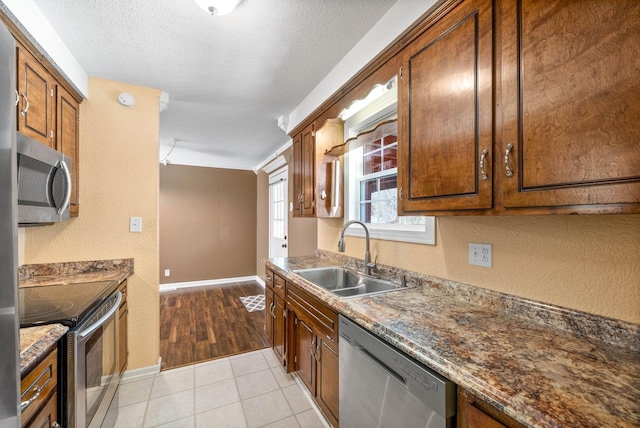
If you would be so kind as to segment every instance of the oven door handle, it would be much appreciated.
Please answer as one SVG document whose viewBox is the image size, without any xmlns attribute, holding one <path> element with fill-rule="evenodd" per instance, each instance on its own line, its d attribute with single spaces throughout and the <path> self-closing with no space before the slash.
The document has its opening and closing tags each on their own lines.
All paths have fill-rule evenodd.
<svg viewBox="0 0 640 428">
<path fill-rule="evenodd" d="M 87 329 L 78 332 L 79 339 L 83 339 L 92 333 L 108 321 L 118 309 L 122 300 L 122 294 L 119 290 L 116 294 L 116 301 L 112 308 L 110 308 L 108 312 L 97 321 L 89 326 Z"/>
</svg>

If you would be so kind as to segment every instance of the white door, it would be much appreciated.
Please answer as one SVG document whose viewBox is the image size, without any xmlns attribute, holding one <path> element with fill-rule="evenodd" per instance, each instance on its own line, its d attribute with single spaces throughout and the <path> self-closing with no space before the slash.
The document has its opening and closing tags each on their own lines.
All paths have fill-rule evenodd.
<svg viewBox="0 0 640 428">
<path fill-rule="evenodd" d="M 269 186 L 270 190 L 269 205 L 269 215 L 270 219 L 269 224 L 269 258 L 288 257 L 288 245 L 287 241 L 288 227 L 287 221 L 288 217 L 287 207 L 288 205 L 288 187 L 287 182 L 288 172 L 288 168 L 284 167 L 269 176 Z"/>
</svg>

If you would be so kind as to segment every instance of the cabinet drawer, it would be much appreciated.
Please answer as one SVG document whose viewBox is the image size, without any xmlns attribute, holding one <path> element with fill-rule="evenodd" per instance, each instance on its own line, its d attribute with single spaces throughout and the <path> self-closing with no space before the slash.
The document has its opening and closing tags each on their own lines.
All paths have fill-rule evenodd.
<svg viewBox="0 0 640 428">
<path fill-rule="evenodd" d="M 21 381 L 21 406 L 24 406 L 22 410 L 22 421 L 29 421 L 32 417 L 45 402 L 52 392 L 56 390 L 57 380 L 57 349 L 54 348 L 38 365 L 24 376 Z"/>
<path fill-rule="evenodd" d="M 267 288 L 272 289 L 273 289 L 274 285 L 273 280 L 274 282 L 274 273 L 271 271 L 267 269 L 265 271 L 265 283 Z"/>
<path fill-rule="evenodd" d="M 293 284 L 289 283 L 287 289 L 287 303 L 299 318 L 305 318 L 311 326 L 315 329 L 325 338 L 333 343 L 337 343 L 338 327 L 338 314 L 331 309 L 318 299 Z"/>
<path fill-rule="evenodd" d="M 281 277 L 277 275 L 273 274 L 274 278 L 273 280 L 274 286 L 274 292 L 282 298 L 284 299 L 285 295 L 285 280 Z"/>
</svg>

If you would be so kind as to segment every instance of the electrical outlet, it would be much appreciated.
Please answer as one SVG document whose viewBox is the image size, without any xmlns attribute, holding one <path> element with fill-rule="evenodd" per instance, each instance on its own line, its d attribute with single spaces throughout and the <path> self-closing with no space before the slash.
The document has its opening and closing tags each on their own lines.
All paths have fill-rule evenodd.
<svg viewBox="0 0 640 428">
<path fill-rule="evenodd" d="M 165 269 L 164 271 L 164 275 L 165 277 L 169 277 L 170 275 L 170 269 Z"/>
<path fill-rule="evenodd" d="M 475 265 L 492 268 L 492 245 L 490 244 L 469 243 L 469 264 Z"/>
<path fill-rule="evenodd" d="M 130 232 L 141 232 L 142 230 L 142 218 L 140 217 L 130 217 Z"/>
</svg>

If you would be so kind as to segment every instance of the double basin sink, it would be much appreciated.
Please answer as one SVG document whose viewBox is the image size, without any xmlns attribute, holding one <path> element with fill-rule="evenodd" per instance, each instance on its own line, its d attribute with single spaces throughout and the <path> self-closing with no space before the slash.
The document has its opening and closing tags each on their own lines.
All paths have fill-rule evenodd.
<svg viewBox="0 0 640 428">
<path fill-rule="evenodd" d="M 341 298 L 355 297 L 375 294 L 406 289 L 412 288 L 415 286 L 405 284 L 404 280 L 400 277 L 398 282 L 387 279 L 383 279 L 360 273 L 345 267 L 322 267 L 308 269 L 294 270 L 293 272 L 306 280 L 326 289 Z"/>
</svg>

